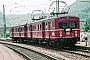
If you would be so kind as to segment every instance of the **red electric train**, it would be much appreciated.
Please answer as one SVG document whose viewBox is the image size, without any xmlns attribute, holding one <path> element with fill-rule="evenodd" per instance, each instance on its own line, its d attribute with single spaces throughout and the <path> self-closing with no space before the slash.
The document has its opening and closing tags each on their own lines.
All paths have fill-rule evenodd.
<svg viewBox="0 0 90 60">
<path fill-rule="evenodd" d="M 47 44 L 49 46 L 51 45 L 56 46 L 60 46 L 58 47 L 63 46 L 74 46 L 77 41 L 80 41 L 80 29 L 79 18 L 72 15 L 66 14 L 62 14 L 57 17 L 53 17 L 45 19 L 39 20 L 40 21 L 35 21 L 31 23 L 23 25 L 17 26 L 15 26 L 11 28 L 11 32 L 10 37 L 11 37 L 13 41 L 17 41 L 22 42 L 27 41 L 35 43 L 43 44 Z"/>
</svg>

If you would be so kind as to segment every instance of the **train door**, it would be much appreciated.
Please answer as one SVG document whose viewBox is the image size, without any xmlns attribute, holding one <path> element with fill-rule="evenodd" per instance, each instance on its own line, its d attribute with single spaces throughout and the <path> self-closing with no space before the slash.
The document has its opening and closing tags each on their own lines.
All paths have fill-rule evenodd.
<svg viewBox="0 0 90 60">
<path fill-rule="evenodd" d="M 44 40 L 45 37 L 45 22 L 43 22 L 42 25 L 42 36 Z"/>
<path fill-rule="evenodd" d="M 32 25 L 30 25 L 30 36 L 32 40 Z"/>
<path fill-rule="evenodd" d="M 51 26 L 51 22 L 48 22 L 48 30 L 49 38 L 50 40 L 50 36 L 51 30 L 50 32 Z"/>
<path fill-rule="evenodd" d="M 24 29 L 24 37 L 27 37 L 27 26 L 25 24 Z"/>
</svg>

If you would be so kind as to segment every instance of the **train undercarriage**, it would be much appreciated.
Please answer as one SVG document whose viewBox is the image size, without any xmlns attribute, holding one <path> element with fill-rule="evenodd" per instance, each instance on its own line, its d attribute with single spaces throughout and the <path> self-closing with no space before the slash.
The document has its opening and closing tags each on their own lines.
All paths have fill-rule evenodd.
<svg viewBox="0 0 90 60">
<path fill-rule="evenodd" d="M 75 46 L 76 42 L 79 41 L 79 37 L 75 38 L 64 38 L 54 39 L 50 39 L 46 38 L 48 39 L 42 38 L 44 39 L 38 38 L 20 38 L 16 37 L 15 39 L 15 37 L 11 39 L 13 40 L 11 41 L 16 42 L 28 43 L 39 44 L 46 45 L 52 47 L 59 47 L 57 48 L 62 47 L 70 47 L 71 45 L 71 47 Z"/>
</svg>

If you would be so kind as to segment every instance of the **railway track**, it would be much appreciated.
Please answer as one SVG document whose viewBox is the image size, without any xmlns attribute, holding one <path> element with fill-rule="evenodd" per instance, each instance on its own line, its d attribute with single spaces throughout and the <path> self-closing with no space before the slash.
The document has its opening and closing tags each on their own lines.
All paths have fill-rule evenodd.
<svg viewBox="0 0 90 60">
<path fill-rule="evenodd" d="M 58 59 L 59 60 L 60 54 L 61 56 L 65 56 L 65 57 L 63 57 L 63 59 L 65 58 L 65 60 L 90 60 L 90 48 L 87 48 L 87 47 L 80 47 L 78 46 L 76 48 L 70 49 L 69 48 L 59 49 L 58 48 L 43 48 L 43 47 L 39 47 L 37 45 L 38 49 L 42 50 L 43 49 L 43 50 L 47 50 L 48 51 L 48 53 L 50 52 L 53 56 L 52 57 L 54 56 L 56 58 L 56 60 Z M 57 56 L 53 55 L 54 52 Z M 25 48 L 27 45 L 25 45 Z M 46 54 L 49 55 L 49 54 Z M 27 48 L 28 48 L 28 47 Z M 62 57 L 61 58 L 62 58 Z"/>
<path fill-rule="evenodd" d="M 90 59 L 90 50 L 77 49 L 73 50 L 63 49 L 58 49 L 63 52 L 67 52 L 73 54 L 79 55 Z"/>
<path fill-rule="evenodd" d="M 36 51 L 23 47 L 16 45 L 4 43 L 2 43 L 3 45 L 17 52 L 21 55 L 27 59 L 25 60 L 58 60 L 54 58 L 40 53 Z"/>
</svg>

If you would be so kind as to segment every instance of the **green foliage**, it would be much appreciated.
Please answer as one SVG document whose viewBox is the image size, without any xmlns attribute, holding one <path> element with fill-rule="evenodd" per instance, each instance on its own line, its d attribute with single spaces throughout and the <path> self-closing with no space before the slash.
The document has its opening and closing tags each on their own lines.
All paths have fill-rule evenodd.
<svg viewBox="0 0 90 60">
<path fill-rule="evenodd" d="M 85 32 L 88 32 L 89 28 L 89 25 L 87 24 L 85 24 Z"/>
<path fill-rule="evenodd" d="M 10 31 L 7 31 L 6 34 L 6 38 L 10 37 Z"/>
</svg>

